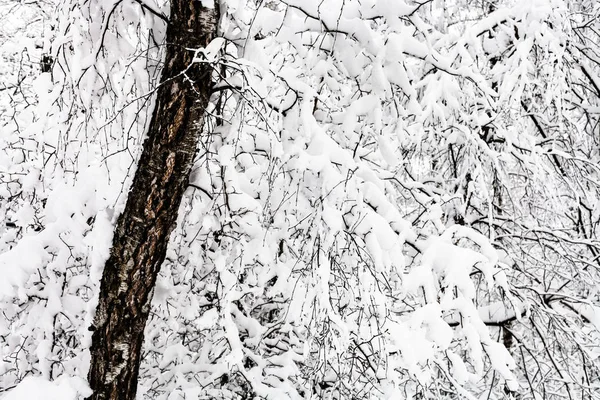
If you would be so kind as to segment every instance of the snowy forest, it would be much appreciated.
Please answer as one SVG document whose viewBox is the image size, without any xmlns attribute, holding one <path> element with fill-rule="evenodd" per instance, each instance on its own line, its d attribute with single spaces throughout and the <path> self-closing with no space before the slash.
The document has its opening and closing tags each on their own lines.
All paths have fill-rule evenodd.
<svg viewBox="0 0 600 400">
<path fill-rule="evenodd" d="M 600 399 L 600 1 L 581 0 L 0 0 L 0 400 L 223 400 L 512 399 L 519 400 Z"/>
</svg>

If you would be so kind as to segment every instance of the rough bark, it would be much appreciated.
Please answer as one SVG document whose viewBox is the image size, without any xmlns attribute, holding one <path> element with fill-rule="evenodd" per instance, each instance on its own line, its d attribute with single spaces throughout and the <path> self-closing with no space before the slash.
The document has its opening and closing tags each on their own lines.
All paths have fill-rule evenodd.
<svg viewBox="0 0 600 400">
<path fill-rule="evenodd" d="M 117 222 L 111 252 L 104 269 L 94 324 L 91 349 L 91 363 L 88 379 L 93 392 L 89 399 L 100 400 L 135 400 L 144 332 L 157 275 L 164 260 L 170 234 L 176 223 L 178 208 L 187 185 L 211 89 L 211 66 L 203 63 L 192 63 L 195 49 L 205 47 L 215 36 L 218 17 L 216 10 L 204 8 L 198 0 L 172 0 L 170 18 L 168 25 L 166 59 L 155 107 L 142 153 L 124 211 Z"/>
</svg>

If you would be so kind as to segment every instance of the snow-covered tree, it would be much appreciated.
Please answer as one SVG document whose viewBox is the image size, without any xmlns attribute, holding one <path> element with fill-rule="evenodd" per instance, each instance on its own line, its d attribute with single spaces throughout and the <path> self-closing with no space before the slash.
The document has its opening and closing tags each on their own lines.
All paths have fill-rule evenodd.
<svg viewBox="0 0 600 400">
<path fill-rule="evenodd" d="M 0 232 L 0 310 L 0 388 L 9 388 L 7 400 L 41 389 L 62 399 L 91 395 L 84 378 L 97 379 L 89 357 L 100 352 L 94 321 L 102 277 L 111 274 L 109 255 L 129 237 L 117 228 L 135 199 L 135 176 L 143 169 L 142 149 L 179 116 L 158 111 L 181 97 L 176 85 L 200 85 L 195 69 L 211 70 L 211 95 L 197 119 L 204 119 L 189 181 L 155 286 L 145 333 L 137 391 L 139 399 L 283 399 L 510 398 L 527 399 L 600 398 L 598 348 L 600 263 L 598 122 L 600 106 L 599 6 L 592 1 L 400 1 L 396 0 L 180 1 L 176 2 L 69 0 L 40 17 L 54 29 L 21 28 L 35 37 L 46 35 L 42 51 L 54 63 L 51 71 L 39 72 L 28 94 L 1 98 L 13 117 L 2 117 L 0 200 L 5 223 Z M 170 64 L 178 5 L 219 10 L 218 35 L 209 45 L 181 46 L 189 65 Z M 132 296 L 138 277 L 131 277 L 113 296 Z M 160 205 L 146 208 L 148 229 Z M 2 73 L 22 85 L 11 69 Z M 144 185 L 153 194 L 161 185 Z M 190 31 L 178 29 L 183 42 Z"/>
</svg>

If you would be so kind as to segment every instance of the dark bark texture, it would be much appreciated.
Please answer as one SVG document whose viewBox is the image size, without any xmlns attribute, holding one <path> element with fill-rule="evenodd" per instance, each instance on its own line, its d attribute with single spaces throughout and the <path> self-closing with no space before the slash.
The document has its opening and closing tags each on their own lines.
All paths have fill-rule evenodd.
<svg viewBox="0 0 600 400">
<path fill-rule="evenodd" d="M 205 63 L 193 63 L 194 49 L 203 48 L 216 36 L 218 10 L 203 8 L 199 0 L 172 0 L 167 35 L 166 58 L 155 107 L 142 153 L 124 211 L 118 219 L 109 258 L 106 263 L 101 282 L 99 300 L 94 321 L 91 351 L 91 363 L 88 379 L 93 392 L 89 399 L 98 400 L 135 400 L 144 332 L 156 279 L 165 257 L 170 234 L 176 223 L 178 209 L 187 186 L 210 95 L 212 67 Z"/>
</svg>

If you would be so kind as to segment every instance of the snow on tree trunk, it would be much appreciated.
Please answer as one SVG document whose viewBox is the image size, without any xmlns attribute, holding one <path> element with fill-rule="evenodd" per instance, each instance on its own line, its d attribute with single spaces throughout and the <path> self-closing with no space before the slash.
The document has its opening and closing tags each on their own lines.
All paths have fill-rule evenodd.
<svg viewBox="0 0 600 400">
<path fill-rule="evenodd" d="M 170 234 L 175 224 L 182 197 L 187 185 L 211 89 L 211 65 L 197 61 L 194 49 L 204 48 L 215 36 L 218 17 L 216 9 L 203 7 L 201 2 L 185 0 L 173 0 L 167 35 L 168 44 L 161 85 L 158 90 L 156 104 L 142 153 L 125 208 L 117 223 L 111 252 L 104 269 L 93 331 L 91 350 L 91 365 L 88 377 L 93 394 L 89 399 L 135 399 L 141 349 L 155 281 L 165 256 Z"/>
</svg>

